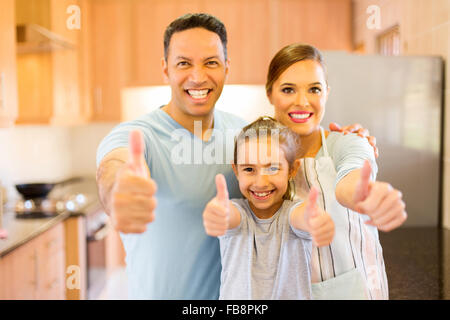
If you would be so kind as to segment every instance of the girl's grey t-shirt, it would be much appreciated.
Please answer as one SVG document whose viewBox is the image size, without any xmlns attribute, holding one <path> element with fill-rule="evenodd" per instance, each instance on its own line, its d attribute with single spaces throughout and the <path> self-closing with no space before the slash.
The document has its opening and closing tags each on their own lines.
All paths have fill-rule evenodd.
<svg viewBox="0 0 450 320">
<path fill-rule="evenodd" d="M 293 228 L 289 223 L 291 211 L 301 203 L 285 200 L 279 210 L 270 219 L 259 219 L 252 211 L 246 199 L 233 199 L 232 203 L 237 207 L 241 215 L 241 222 L 238 227 L 228 230 L 225 235 L 219 237 L 222 265 L 220 299 L 231 300 L 237 299 L 246 300 L 293 299 L 311 299 L 310 261 L 312 244 L 311 237 L 308 232 Z"/>
</svg>

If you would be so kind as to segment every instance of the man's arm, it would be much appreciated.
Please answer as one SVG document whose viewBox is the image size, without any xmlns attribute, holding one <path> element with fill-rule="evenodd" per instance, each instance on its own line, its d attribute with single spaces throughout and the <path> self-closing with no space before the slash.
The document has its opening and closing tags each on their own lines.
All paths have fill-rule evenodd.
<svg viewBox="0 0 450 320">
<path fill-rule="evenodd" d="M 129 148 L 117 148 L 110 152 L 103 158 L 98 167 L 96 177 L 100 201 L 104 207 L 106 212 L 111 218 L 112 223 L 116 230 L 126 233 L 143 233 L 146 229 L 146 225 L 154 220 L 154 210 L 156 206 L 156 199 L 154 195 L 156 191 L 156 184 L 150 177 L 150 173 L 145 161 L 143 154 L 143 142 L 142 133 L 136 130 L 131 132 L 129 138 Z"/>
<path fill-rule="evenodd" d="M 110 215 L 111 213 L 111 204 L 110 202 L 112 190 L 114 185 L 117 173 L 124 168 L 128 160 L 128 148 L 118 148 L 113 150 L 104 157 L 100 163 L 97 170 L 96 175 L 96 179 L 98 190 L 100 200 L 107 214 Z"/>
</svg>

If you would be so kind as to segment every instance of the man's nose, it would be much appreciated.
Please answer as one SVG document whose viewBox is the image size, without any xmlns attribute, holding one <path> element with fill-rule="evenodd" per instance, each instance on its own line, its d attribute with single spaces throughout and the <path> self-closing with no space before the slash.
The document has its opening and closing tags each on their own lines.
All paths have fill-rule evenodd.
<svg viewBox="0 0 450 320">
<path fill-rule="evenodd" d="M 205 82 L 207 78 L 206 73 L 206 72 L 202 66 L 194 66 L 196 67 L 192 68 L 192 71 L 190 75 L 190 80 L 195 83 L 198 84 Z"/>
</svg>

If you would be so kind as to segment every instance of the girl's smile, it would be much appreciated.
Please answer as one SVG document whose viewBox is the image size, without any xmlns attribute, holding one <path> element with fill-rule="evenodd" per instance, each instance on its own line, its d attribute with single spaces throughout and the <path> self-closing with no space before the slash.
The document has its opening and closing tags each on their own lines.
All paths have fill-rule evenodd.
<svg viewBox="0 0 450 320">
<path fill-rule="evenodd" d="M 238 158 L 237 165 L 232 165 L 239 183 L 240 191 L 249 202 L 250 207 L 257 217 L 263 219 L 267 219 L 274 215 L 281 206 L 284 200 L 283 197 L 286 192 L 290 175 L 289 165 L 286 159 L 283 151 L 278 144 L 272 143 L 271 139 L 259 138 L 255 137 L 239 144 L 237 150 Z"/>
</svg>

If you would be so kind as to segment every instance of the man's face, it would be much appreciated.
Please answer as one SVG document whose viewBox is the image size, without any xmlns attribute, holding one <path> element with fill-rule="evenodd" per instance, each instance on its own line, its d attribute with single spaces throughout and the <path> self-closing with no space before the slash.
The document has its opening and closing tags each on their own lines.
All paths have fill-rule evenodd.
<svg viewBox="0 0 450 320">
<path fill-rule="evenodd" d="M 205 116 L 211 113 L 222 91 L 228 71 L 228 60 L 225 60 L 223 46 L 219 36 L 215 33 L 202 28 L 194 28 L 174 33 L 170 41 L 167 59 L 167 61 L 163 60 L 163 69 L 166 78 L 171 87 L 172 95 L 171 103 L 180 111 L 185 115 L 198 117 Z"/>
</svg>

